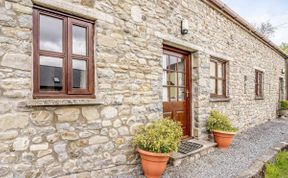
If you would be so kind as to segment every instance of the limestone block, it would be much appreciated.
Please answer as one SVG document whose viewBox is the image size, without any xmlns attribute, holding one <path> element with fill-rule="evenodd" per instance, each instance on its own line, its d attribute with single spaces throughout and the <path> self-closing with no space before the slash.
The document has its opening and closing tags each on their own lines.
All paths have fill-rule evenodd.
<svg viewBox="0 0 288 178">
<path fill-rule="evenodd" d="M 19 89 L 31 89 L 31 79 L 27 78 L 9 78 L 1 80 L 0 81 L 0 87 L 7 90 L 16 89 L 16 90 Z"/>
<path fill-rule="evenodd" d="M 119 135 L 124 136 L 125 135 L 129 135 L 129 131 L 127 127 L 125 126 L 123 126 L 118 129 Z"/>
<path fill-rule="evenodd" d="M 110 47 L 108 48 L 113 48 L 117 46 L 117 41 L 112 38 L 113 37 L 102 35 L 98 35 L 98 39 L 97 41 L 99 46 Z"/>
<path fill-rule="evenodd" d="M 18 135 L 18 131 L 12 130 L 11 131 L 1 132 L 0 133 L 0 140 L 11 140 L 17 137 Z"/>
<path fill-rule="evenodd" d="M 113 123 L 113 127 L 117 128 L 121 126 L 122 124 L 121 120 L 120 119 L 116 119 Z"/>
<path fill-rule="evenodd" d="M 109 141 L 109 138 L 105 136 L 100 136 L 96 135 L 98 136 L 94 136 L 89 139 L 89 143 L 90 145 L 94 144 L 98 144 L 105 143 Z"/>
<path fill-rule="evenodd" d="M 48 143 L 43 143 L 39 144 L 32 144 L 30 147 L 30 151 L 40 151 L 47 150 L 49 146 Z"/>
<path fill-rule="evenodd" d="M 77 120 L 78 120 L 80 112 L 81 111 L 77 108 L 60 108 L 62 109 L 57 109 L 55 112 L 55 113 L 57 116 L 58 121 L 61 122 L 73 122 Z"/>
<path fill-rule="evenodd" d="M 32 16 L 30 15 L 22 15 L 18 17 L 18 20 L 20 27 L 27 28 L 32 28 Z"/>
<path fill-rule="evenodd" d="M 61 133 L 61 138 L 64 140 L 75 140 L 79 139 L 79 137 L 77 133 L 75 132 L 71 132 L 65 131 Z"/>
<path fill-rule="evenodd" d="M 51 124 L 53 120 L 53 114 L 51 112 L 47 111 L 35 111 L 30 114 L 30 119 L 32 123 L 38 126 L 47 126 Z"/>
<path fill-rule="evenodd" d="M 12 114 L 8 114 L 0 115 L 0 130 L 4 130 L 3 131 L 11 129 L 25 128 L 28 124 L 28 117 L 29 117 L 27 113 L 14 113 Z"/>
<path fill-rule="evenodd" d="M 82 113 L 84 117 L 87 121 L 87 123 L 91 123 L 95 122 L 98 118 L 99 120 L 99 113 L 97 109 L 98 108 L 92 107 L 83 107 L 82 109 Z"/>
<path fill-rule="evenodd" d="M 15 53 L 8 53 L 4 55 L 2 59 L 1 66 L 8 67 L 16 69 L 30 71 L 32 67 L 31 63 L 32 59 L 33 58 L 25 54 Z"/>
<path fill-rule="evenodd" d="M 39 167 L 44 167 L 42 166 L 47 165 L 53 162 L 54 161 L 54 157 L 51 155 L 47 155 L 43 157 L 38 159 L 36 162 L 36 166 Z"/>
<path fill-rule="evenodd" d="M 53 143 L 59 140 L 60 135 L 58 134 L 60 133 L 55 133 L 53 134 L 47 135 L 46 138 L 49 143 Z"/>
<path fill-rule="evenodd" d="M 138 6 L 132 6 L 131 9 L 131 16 L 133 20 L 134 21 L 140 23 L 138 22 L 142 22 L 142 12 L 140 7 Z"/>
<path fill-rule="evenodd" d="M 18 137 L 18 139 L 17 137 L 13 143 L 13 150 L 18 151 L 23 151 L 27 149 L 29 145 L 30 142 L 28 137 Z"/>
<path fill-rule="evenodd" d="M 113 108 L 115 107 L 107 106 L 109 107 L 105 107 L 101 112 L 101 117 L 104 117 L 106 119 L 111 119 L 117 116 L 118 112 L 117 109 Z"/>
<path fill-rule="evenodd" d="M 112 124 L 113 123 L 109 120 L 103 120 L 102 122 L 102 126 L 105 127 L 111 126 Z"/>
</svg>

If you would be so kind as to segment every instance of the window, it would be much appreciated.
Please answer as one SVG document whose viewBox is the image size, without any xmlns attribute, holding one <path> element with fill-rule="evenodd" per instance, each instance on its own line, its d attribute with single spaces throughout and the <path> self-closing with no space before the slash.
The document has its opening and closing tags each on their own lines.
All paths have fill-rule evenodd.
<svg viewBox="0 0 288 178">
<path fill-rule="evenodd" d="M 94 97 L 94 80 L 93 47 L 93 23 L 87 20 L 41 8 L 42 7 L 35 7 L 33 13 L 33 30 L 34 66 L 34 98 L 38 98 L 77 97 Z"/>
<path fill-rule="evenodd" d="M 263 98 L 263 72 L 258 70 L 256 70 L 255 73 L 255 93 L 256 99 L 259 98 L 257 99 L 261 98 L 259 99 Z"/>
<path fill-rule="evenodd" d="M 210 62 L 210 96 L 213 98 L 225 98 L 227 97 L 226 92 L 226 72 L 227 62 L 222 60 L 215 59 L 211 59 Z"/>
</svg>

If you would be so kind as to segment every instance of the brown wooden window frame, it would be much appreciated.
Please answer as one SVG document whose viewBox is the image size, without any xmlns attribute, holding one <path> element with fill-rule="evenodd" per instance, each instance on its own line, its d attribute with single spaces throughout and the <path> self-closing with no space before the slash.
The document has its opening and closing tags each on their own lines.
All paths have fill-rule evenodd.
<svg viewBox="0 0 288 178">
<path fill-rule="evenodd" d="M 93 52 L 94 36 L 94 22 L 89 20 L 84 19 L 67 14 L 59 12 L 38 6 L 34 6 L 33 9 L 33 71 L 33 98 L 95 98 L 94 65 L 94 56 Z M 40 66 L 39 62 L 40 58 L 40 55 L 47 57 L 58 57 L 63 59 L 63 74 L 62 83 L 63 87 L 61 91 L 40 91 Z M 62 52 L 57 52 L 44 50 L 40 50 L 40 15 L 44 15 L 63 20 L 62 33 Z M 72 26 L 75 25 L 86 28 L 86 55 L 72 54 Z M 78 89 L 73 88 L 73 80 L 72 63 L 72 59 L 82 60 L 86 61 L 86 89 Z"/>
<path fill-rule="evenodd" d="M 263 99 L 264 97 L 264 72 L 259 70 L 255 70 L 255 99 Z"/>
<path fill-rule="evenodd" d="M 211 62 L 214 63 L 215 63 L 215 76 L 211 76 L 211 73 L 209 73 L 210 77 L 210 81 L 211 83 L 211 79 L 215 80 L 215 89 L 216 93 L 211 93 L 211 90 L 210 93 L 210 98 L 215 98 L 224 99 L 228 98 L 227 93 L 227 67 L 228 63 L 227 61 L 215 58 L 211 58 L 209 64 L 211 68 Z M 221 81 L 222 81 L 222 88 L 223 94 L 221 95 L 218 94 L 218 82 Z M 218 65 L 222 65 L 223 73 L 223 77 L 219 77 L 218 74 Z"/>
</svg>

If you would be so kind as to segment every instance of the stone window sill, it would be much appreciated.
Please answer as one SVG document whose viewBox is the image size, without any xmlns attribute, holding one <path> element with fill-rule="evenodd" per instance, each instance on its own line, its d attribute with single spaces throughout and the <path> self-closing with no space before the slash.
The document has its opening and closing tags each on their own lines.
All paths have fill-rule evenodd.
<svg viewBox="0 0 288 178">
<path fill-rule="evenodd" d="M 264 100 L 264 97 L 255 97 L 255 100 Z"/>
<path fill-rule="evenodd" d="M 34 107 L 51 106 L 69 106 L 86 105 L 101 105 L 105 103 L 96 99 L 32 99 L 25 102 L 25 105 L 29 107 Z"/>
<path fill-rule="evenodd" d="M 208 101 L 213 102 L 228 102 L 232 99 L 228 98 L 210 98 L 210 100 Z"/>
</svg>

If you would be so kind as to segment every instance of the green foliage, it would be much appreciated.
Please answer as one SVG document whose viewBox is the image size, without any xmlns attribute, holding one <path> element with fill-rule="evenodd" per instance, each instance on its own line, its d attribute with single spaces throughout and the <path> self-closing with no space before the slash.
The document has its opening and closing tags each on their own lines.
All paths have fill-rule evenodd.
<svg viewBox="0 0 288 178">
<path fill-rule="evenodd" d="M 286 100 L 282 100 L 284 101 L 280 101 L 281 107 L 281 109 L 288 109 L 288 101 Z"/>
<path fill-rule="evenodd" d="M 138 147 L 146 151 L 158 153 L 169 153 L 173 151 L 177 151 L 183 133 L 180 124 L 171 120 L 172 119 L 160 119 L 144 126 L 139 128 L 138 132 L 135 135 L 133 139 L 133 145 Z"/>
<path fill-rule="evenodd" d="M 266 166 L 265 174 L 265 178 L 288 178 L 288 153 L 287 151 L 283 151 L 279 153 L 278 153 L 276 157 L 275 163 L 267 163 Z"/>
<path fill-rule="evenodd" d="M 208 119 L 207 127 L 209 131 L 215 130 L 231 132 L 236 132 L 237 130 L 236 128 L 232 127 L 232 125 L 228 117 L 220 112 L 221 111 L 214 110 L 213 111 L 212 110 Z"/>
<path fill-rule="evenodd" d="M 288 54 L 288 43 L 282 43 L 280 46 L 281 49 L 287 54 Z"/>
</svg>

